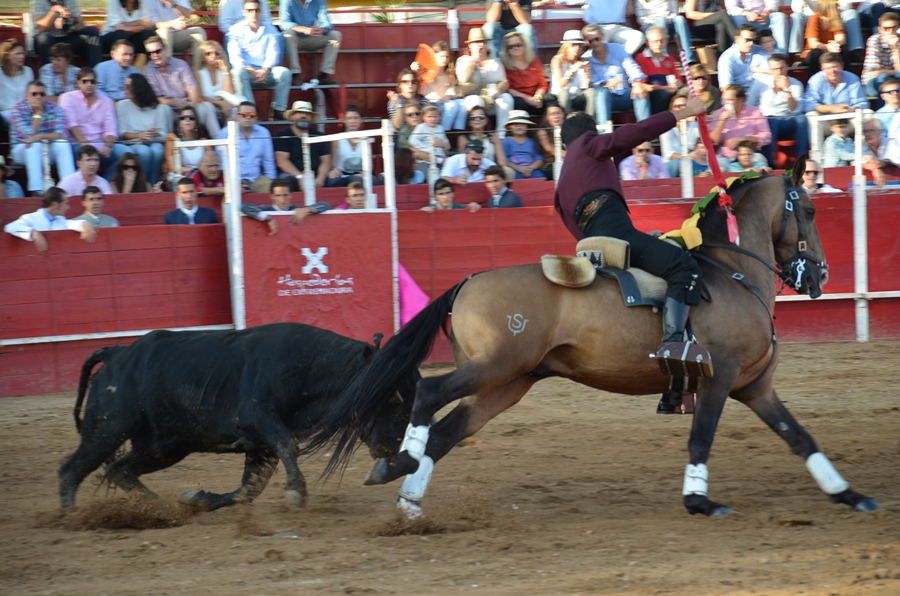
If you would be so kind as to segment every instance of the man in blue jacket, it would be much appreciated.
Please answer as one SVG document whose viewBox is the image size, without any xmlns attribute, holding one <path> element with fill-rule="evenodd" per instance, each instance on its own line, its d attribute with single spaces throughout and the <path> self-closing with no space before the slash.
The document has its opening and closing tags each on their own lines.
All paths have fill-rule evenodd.
<svg viewBox="0 0 900 596">
<path fill-rule="evenodd" d="M 165 214 L 164 224 L 214 224 L 219 223 L 214 210 L 197 206 L 196 184 L 192 179 L 185 177 L 177 181 L 175 196 L 182 201 L 182 207 Z"/>
<path fill-rule="evenodd" d="M 295 42 L 297 49 L 301 51 L 318 50 L 324 48 L 324 53 L 318 79 L 320 84 L 329 85 L 338 84 L 333 77 L 335 70 L 335 65 L 340 46 L 342 35 L 334 30 L 329 17 L 325 0 L 280 0 L 279 14 L 281 27 L 284 32 L 293 32 L 296 37 Z"/>
</svg>

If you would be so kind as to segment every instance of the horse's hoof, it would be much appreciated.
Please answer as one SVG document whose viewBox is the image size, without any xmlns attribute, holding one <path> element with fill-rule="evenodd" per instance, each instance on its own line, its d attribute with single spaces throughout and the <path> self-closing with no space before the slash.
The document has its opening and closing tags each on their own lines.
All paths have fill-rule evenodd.
<svg viewBox="0 0 900 596">
<path fill-rule="evenodd" d="M 710 517 L 727 515 L 731 513 L 731 508 L 727 506 L 713 502 L 703 495 L 686 495 L 684 498 L 684 504 L 687 510 L 691 515 L 702 514 Z"/>
<path fill-rule="evenodd" d="M 202 499 L 200 496 L 204 491 L 199 489 L 195 489 L 182 492 L 178 498 L 178 502 L 187 505 L 199 505 L 202 503 Z"/>
<path fill-rule="evenodd" d="M 287 499 L 290 504 L 300 508 L 305 508 L 307 505 L 307 497 L 296 490 L 286 490 L 285 495 Z"/>
<path fill-rule="evenodd" d="M 387 477 L 389 465 L 385 458 L 381 458 L 376 460 L 366 477 L 363 484 L 368 486 L 372 485 L 379 485 L 388 482 L 384 479 Z"/>
<path fill-rule="evenodd" d="M 399 496 L 396 507 L 403 512 L 407 519 L 412 520 L 418 519 L 424 517 L 421 506 L 419 504 Z"/>
<path fill-rule="evenodd" d="M 857 512 L 870 512 L 884 509 L 872 498 L 867 498 L 855 504 L 852 508 L 852 511 Z"/>
<path fill-rule="evenodd" d="M 729 506 L 720 505 L 708 513 L 707 515 L 711 517 L 716 516 L 724 516 L 729 514 L 733 511 Z"/>
</svg>

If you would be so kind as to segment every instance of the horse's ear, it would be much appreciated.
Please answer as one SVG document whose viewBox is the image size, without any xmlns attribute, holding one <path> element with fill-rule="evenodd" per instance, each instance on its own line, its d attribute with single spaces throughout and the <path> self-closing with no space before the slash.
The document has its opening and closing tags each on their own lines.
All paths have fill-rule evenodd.
<svg viewBox="0 0 900 596">
<path fill-rule="evenodd" d="M 806 165 L 806 154 L 805 154 L 798 157 L 793 166 L 791 176 L 791 180 L 794 187 L 799 189 L 803 184 L 803 177 Z"/>
</svg>

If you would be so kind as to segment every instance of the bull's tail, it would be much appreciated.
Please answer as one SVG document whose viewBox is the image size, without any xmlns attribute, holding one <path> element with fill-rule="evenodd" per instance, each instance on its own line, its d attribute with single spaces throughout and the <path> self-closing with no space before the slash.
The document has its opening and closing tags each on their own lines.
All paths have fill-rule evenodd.
<svg viewBox="0 0 900 596">
<path fill-rule="evenodd" d="M 126 347 L 117 345 L 104 347 L 97 351 L 87 358 L 82 367 L 77 397 L 73 413 L 77 430 L 80 434 L 82 420 L 81 417 L 81 410 L 95 366 L 100 363 L 106 363 Z"/>
<path fill-rule="evenodd" d="M 352 381 L 325 416 L 313 429 L 303 450 L 307 453 L 320 449 L 337 437 L 332 457 L 323 475 L 328 476 L 347 463 L 363 431 L 375 418 L 386 401 L 391 400 L 400 385 L 414 373 L 431 350 L 437 335 L 445 324 L 459 289 L 465 281 L 456 285 L 434 301 L 410 321 L 378 352 Z"/>
</svg>

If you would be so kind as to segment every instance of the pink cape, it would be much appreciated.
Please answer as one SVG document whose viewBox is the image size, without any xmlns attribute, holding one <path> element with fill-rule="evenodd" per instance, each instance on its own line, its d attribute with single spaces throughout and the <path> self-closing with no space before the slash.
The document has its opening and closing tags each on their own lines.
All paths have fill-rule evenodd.
<svg viewBox="0 0 900 596">
<path fill-rule="evenodd" d="M 430 300 L 428 296 L 424 293 L 400 262 L 398 262 L 399 293 L 400 313 L 401 325 L 404 325 L 429 304 Z"/>
</svg>

